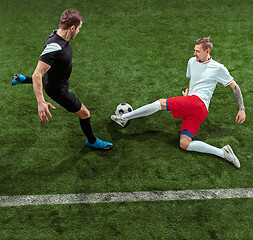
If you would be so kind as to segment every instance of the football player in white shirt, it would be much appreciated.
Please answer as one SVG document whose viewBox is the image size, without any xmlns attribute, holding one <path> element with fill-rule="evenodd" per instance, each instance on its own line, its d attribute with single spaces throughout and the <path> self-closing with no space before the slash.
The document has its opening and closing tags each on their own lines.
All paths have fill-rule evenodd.
<svg viewBox="0 0 253 240">
<path fill-rule="evenodd" d="M 189 78 L 189 88 L 182 92 L 182 97 L 174 97 L 166 99 L 160 99 L 152 103 L 139 108 L 131 112 L 119 116 L 113 115 L 110 118 L 124 128 L 128 120 L 144 116 L 150 115 L 160 110 L 169 110 L 174 118 L 181 118 L 183 119 L 181 128 L 180 147 L 188 151 L 194 151 L 204 153 L 213 154 L 222 158 L 234 164 L 238 169 L 240 166 L 240 162 L 233 152 L 231 147 L 227 145 L 222 148 L 218 148 L 210 145 L 202 141 L 191 140 L 197 133 L 199 127 L 208 115 L 208 109 L 211 97 L 218 82 L 225 86 L 229 85 L 232 89 L 236 98 L 239 108 L 235 121 L 239 124 L 243 123 L 246 118 L 242 94 L 238 85 L 234 80 L 225 66 L 217 62 L 211 58 L 210 53 L 213 46 L 208 36 L 195 41 L 194 55 L 196 55 L 188 61 L 187 72 L 186 76 Z"/>
</svg>

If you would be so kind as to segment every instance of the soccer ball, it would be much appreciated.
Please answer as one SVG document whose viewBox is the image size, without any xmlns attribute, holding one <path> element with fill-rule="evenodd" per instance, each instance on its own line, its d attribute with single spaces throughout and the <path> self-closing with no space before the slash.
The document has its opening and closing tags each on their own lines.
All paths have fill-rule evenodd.
<svg viewBox="0 0 253 240">
<path fill-rule="evenodd" d="M 127 103 L 123 103 L 119 104 L 116 108 L 115 115 L 119 115 L 124 114 L 130 112 L 134 111 L 133 110 L 133 108 Z"/>
</svg>

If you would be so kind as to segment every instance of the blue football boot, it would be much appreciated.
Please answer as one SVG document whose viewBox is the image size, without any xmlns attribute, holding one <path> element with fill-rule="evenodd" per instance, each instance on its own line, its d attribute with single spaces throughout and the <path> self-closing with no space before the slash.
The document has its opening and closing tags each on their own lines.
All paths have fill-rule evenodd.
<svg viewBox="0 0 253 240">
<path fill-rule="evenodd" d="M 112 148 L 113 146 L 113 144 L 109 142 L 103 141 L 97 138 L 96 139 L 95 143 L 91 144 L 90 144 L 87 139 L 85 145 L 91 148 L 94 148 L 102 150 L 108 150 Z"/>
<path fill-rule="evenodd" d="M 22 84 L 25 79 L 26 81 L 26 77 L 24 75 L 20 74 L 16 74 L 12 77 L 11 81 L 12 79 L 11 84 L 13 86 L 18 84 Z"/>
</svg>

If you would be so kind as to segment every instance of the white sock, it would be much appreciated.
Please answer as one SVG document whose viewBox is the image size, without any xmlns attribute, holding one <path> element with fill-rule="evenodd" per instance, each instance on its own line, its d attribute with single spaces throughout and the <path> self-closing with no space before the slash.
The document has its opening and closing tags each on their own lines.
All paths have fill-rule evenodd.
<svg viewBox="0 0 253 240">
<path fill-rule="evenodd" d="M 159 101 L 158 100 L 152 103 L 139 108 L 133 111 L 122 115 L 122 117 L 124 120 L 128 120 L 136 118 L 150 115 L 160 110 L 161 110 L 161 105 Z"/>
<path fill-rule="evenodd" d="M 225 157 L 223 149 L 212 146 L 204 142 L 200 141 L 192 141 L 186 150 L 189 151 L 194 151 L 204 153 L 212 154 L 218 156 L 222 158 L 226 158 Z"/>
</svg>

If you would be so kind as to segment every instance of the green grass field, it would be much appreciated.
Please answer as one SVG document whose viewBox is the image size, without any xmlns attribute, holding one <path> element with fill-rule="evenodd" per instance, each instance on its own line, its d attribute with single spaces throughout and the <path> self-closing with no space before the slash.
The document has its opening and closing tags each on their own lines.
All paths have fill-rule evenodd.
<svg viewBox="0 0 253 240">
<path fill-rule="evenodd" d="M 1 111 L 0 124 L 0 196 L 85 193 L 184 190 L 192 189 L 253 188 L 252 174 L 253 170 L 252 154 L 253 96 L 253 62 L 251 54 L 253 49 L 252 16 L 253 6 L 251 0 L 240 1 L 234 0 L 214 1 L 152 0 L 64 1 L 54 1 L 8 0 L 0 3 L 1 34 L 0 47 L 0 107 Z M 253 239 L 252 221 L 253 199 L 231 199 L 227 200 L 207 200 L 124 203 L 87 204 L 14 207 L 0 207 L 0 239 L 123 239 Z M 161 111 L 149 117 L 132 120 L 127 128 L 123 129 L 109 119 L 120 102 L 127 102 L 136 108 L 162 98 L 177 96 L 189 85 L 185 76 L 188 59 L 193 56 L 194 41 L 204 36 L 211 36 L 214 47 L 211 54 L 214 59 L 224 64 L 239 85 L 243 93 L 247 117 L 246 122 L 239 126 L 234 123 L 238 108 L 232 89 L 218 84 L 212 99 L 207 119 L 201 126 L 195 138 L 219 147 L 230 144 L 240 160 L 242 166 L 238 171 L 234 166 L 212 155 L 185 152 L 179 148 L 180 119 L 174 119 L 169 112 Z M 10 77 L 16 73 L 32 75 L 46 39 L 52 30 L 58 28 L 60 15 L 66 8 L 74 8 L 82 14 L 85 21 L 79 34 L 71 44 L 73 48 L 73 70 L 70 80 L 70 90 L 90 109 L 93 131 L 97 137 L 114 142 L 114 148 L 108 152 L 93 151 L 84 146 L 84 139 L 77 117 L 69 113 L 45 95 L 46 100 L 52 103 L 57 109 L 51 111 L 53 117 L 47 124 L 40 121 L 37 112 L 37 102 L 31 85 L 10 87 Z"/>
</svg>

